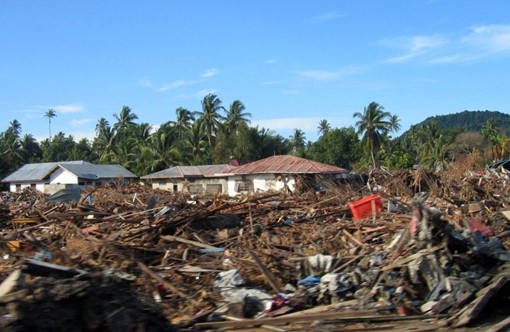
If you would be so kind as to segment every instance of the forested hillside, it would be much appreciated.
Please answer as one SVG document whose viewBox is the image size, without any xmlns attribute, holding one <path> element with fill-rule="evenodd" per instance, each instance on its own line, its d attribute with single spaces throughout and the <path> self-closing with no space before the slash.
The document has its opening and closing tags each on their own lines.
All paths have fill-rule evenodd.
<svg viewBox="0 0 510 332">
<path fill-rule="evenodd" d="M 490 120 L 497 124 L 498 129 L 502 131 L 501 134 L 510 135 L 510 115 L 496 111 L 466 111 L 452 114 L 433 116 L 426 119 L 422 122 L 415 125 L 418 126 L 425 125 L 436 122 L 439 127 L 445 129 L 455 129 L 460 128 L 466 131 L 480 131 L 485 124 Z"/>
</svg>

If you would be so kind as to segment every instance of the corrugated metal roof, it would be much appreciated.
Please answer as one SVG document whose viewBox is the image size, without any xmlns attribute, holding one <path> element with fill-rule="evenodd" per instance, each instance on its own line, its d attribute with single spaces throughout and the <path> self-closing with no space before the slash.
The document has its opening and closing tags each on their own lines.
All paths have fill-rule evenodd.
<svg viewBox="0 0 510 332">
<path fill-rule="evenodd" d="M 269 173 L 296 174 L 306 174 L 329 173 L 340 173 L 347 172 L 347 170 L 342 168 L 314 161 L 290 155 L 276 155 L 278 156 L 273 156 L 240 166 L 228 173 L 233 174 L 265 174 Z"/>
<path fill-rule="evenodd" d="M 146 175 L 141 177 L 141 179 L 159 179 L 174 178 L 197 177 L 208 177 L 213 176 L 217 174 L 228 172 L 237 167 L 227 164 L 218 164 L 216 165 L 210 165 L 188 166 L 176 166 L 160 171 Z"/>
<path fill-rule="evenodd" d="M 68 161 L 64 162 L 58 162 L 38 163 L 26 164 L 2 180 L 2 182 L 18 182 L 41 181 L 47 178 L 58 166 L 68 170 L 79 177 L 89 179 L 112 178 L 120 177 L 131 178 L 136 178 L 137 176 L 118 164 L 108 165 L 100 165 L 94 164 L 84 161 Z"/>
<path fill-rule="evenodd" d="M 136 178 L 137 176 L 125 168 L 118 164 L 89 164 L 61 164 L 60 166 L 68 170 L 74 174 L 81 178 L 88 179 L 92 179 L 117 178 L 121 177 L 126 178 Z"/>
</svg>

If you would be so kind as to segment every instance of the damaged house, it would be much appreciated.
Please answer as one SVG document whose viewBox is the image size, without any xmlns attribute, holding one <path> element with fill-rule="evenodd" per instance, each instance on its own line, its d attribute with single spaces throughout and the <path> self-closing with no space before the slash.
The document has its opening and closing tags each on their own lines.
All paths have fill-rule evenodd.
<svg viewBox="0 0 510 332">
<path fill-rule="evenodd" d="M 264 191 L 279 191 L 286 190 L 290 192 L 299 191 L 305 188 L 320 188 L 334 182 L 348 172 L 346 169 L 290 155 L 276 155 L 240 166 L 231 170 L 228 174 L 228 195 L 233 196 L 243 193 L 248 193 Z"/>
<path fill-rule="evenodd" d="M 225 173 L 231 171 L 236 167 L 229 164 L 218 164 L 216 165 L 184 166 L 175 166 L 170 168 L 146 175 L 141 177 L 141 180 L 149 182 L 153 189 L 160 189 L 175 192 L 180 192 L 201 193 L 205 192 L 212 193 L 227 193 L 227 177 Z"/>
<path fill-rule="evenodd" d="M 126 184 L 131 180 L 139 178 L 134 174 L 120 165 L 116 164 L 95 164 L 84 161 L 66 161 L 64 162 L 58 162 L 36 163 L 26 164 L 3 179 L 2 182 L 9 184 L 10 192 L 19 192 L 26 188 L 31 188 L 48 194 L 52 194 L 62 189 L 79 188 L 90 185 L 98 186 L 113 182 L 117 183 Z"/>
</svg>

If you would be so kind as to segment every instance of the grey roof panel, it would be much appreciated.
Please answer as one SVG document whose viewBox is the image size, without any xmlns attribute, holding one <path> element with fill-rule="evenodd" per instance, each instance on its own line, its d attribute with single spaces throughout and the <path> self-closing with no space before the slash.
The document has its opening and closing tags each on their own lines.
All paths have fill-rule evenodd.
<svg viewBox="0 0 510 332">
<path fill-rule="evenodd" d="M 68 170 L 79 177 L 88 179 L 109 178 L 123 177 L 128 178 L 136 178 L 137 176 L 118 164 L 108 165 L 100 165 L 94 164 L 84 161 L 68 161 L 64 162 L 58 162 L 40 163 L 26 164 L 2 180 L 2 182 L 19 182 L 42 181 L 48 177 L 58 166 Z"/>
<path fill-rule="evenodd" d="M 208 177 L 230 171 L 236 167 L 228 164 L 218 164 L 216 165 L 210 165 L 188 166 L 176 166 L 160 171 L 146 175 L 141 177 L 141 179 L 156 179 L 175 178 L 198 177 Z"/>
</svg>

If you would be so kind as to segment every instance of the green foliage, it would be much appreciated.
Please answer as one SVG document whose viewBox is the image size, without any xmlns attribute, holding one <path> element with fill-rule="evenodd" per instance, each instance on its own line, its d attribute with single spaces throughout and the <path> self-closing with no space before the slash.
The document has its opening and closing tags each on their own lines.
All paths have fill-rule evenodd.
<svg viewBox="0 0 510 332">
<path fill-rule="evenodd" d="M 317 161 L 329 164 L 348 169 L 352 168 L 352 163 L 360 158 L 361 152 L 358 135 L 353 127 L 349 127 L 347 128 L 340 128 L 330 129 L 308 148 L 306 155 L 306 157 Z"/>
<path fill-rule="evenodd" d="M 466 110 L 462 112 L 445 115 L 440 115 L 427 118 L 423 122 L 416 124 L 416 126 L 425 125 L 431 122 L 436 122 L 440 128 L 447 129 L 461 128 L 466 131 L 480 131 L 487 121 L 491 120 L 498 124 L 499 129 L 503 135 L 510 135 L 510 115 L 496 111 L 491 111 L 487 110 L 483 111 L 470 111 Z"/>
<path fill-rule="evenodd" d="M 365 107 L 363 112 L 354 112 L 353 117 L 357 119 L 356 126 L 358 134 L 362 135 L 361 143 L 365 151 L 370 153 L 372 164 L 372 168 L 377 168 L 377 155 L 382 142 L 391 131 L 396 131 L 400 128 L 398 116 L 392 114 L 388 112 L 384 111 L 384 107 L 375 102 L 371 102 L 367 107 Z"/>
<path fill-rule="evenodd" d="M 76 143 L 71 135 L 67 136 L 62 132 L 39 143 L 29 134 L 21 136 L 21 124 L 15 119 L 5 131 L 0 133 L 0 176 L 4 177 L 26 163 L 52 161 L 83 160 L 102 163 L 119 163 L 140 176 L 177 165 L 196 165 L 229 162 L 232 158 L 244 161 L 252 161 L 279 154 L 289 153 L 345 168 L 363 171 L 380 164 L 392 169 L 408 168 L 417 162 L 431 169 L 443 169 L 466 154 L 486 149 L 488 143 L 492 152 L 492 158 L 508 155 L 510 147 L 510 138 L 506 136 L 510 116 L 499 112 L 465 112 L 455 115 L 433 117 L 418 125 L 413 126 L 401 137 L 393 139 L 388 135 L 400 127 L 398 117 L 385 111 L 381 105 L 371 102 L 362 112 L 355 112 L 356 127 L 332 128 L 327 119 L 320 120 L 317 129 L 320 136 L 316 142 L 307 142 L 304 131 L 296 128 L 291 136 L 284 138 L 265 128 L 251 127 L 248 113 L 244 104 L 239 99 L 231 103 L 227 111 L 218 96 L 210 94 L 203 98 L 201 112 L 195 112 L 179 106 L 175 112 L 176 121 L 168 121 L 155 130 L 147 123 L 137 123 L 138 116 L 127 106 L 123 106 L 119 114 L 113 114 L 113 126 L 106 118 L 100 118 L 96 126 L 96 135 L 91 142 L 84 138 Z M 43 115 L 48 119 L 51 133 L 51 119 L 57 115 L 50 110 Z M 474 131 L 469 132 L 460 127 L 479 129 L 481 133 Z M 483 123 L 477 127 L 468 122 Z"/>
</svg>

